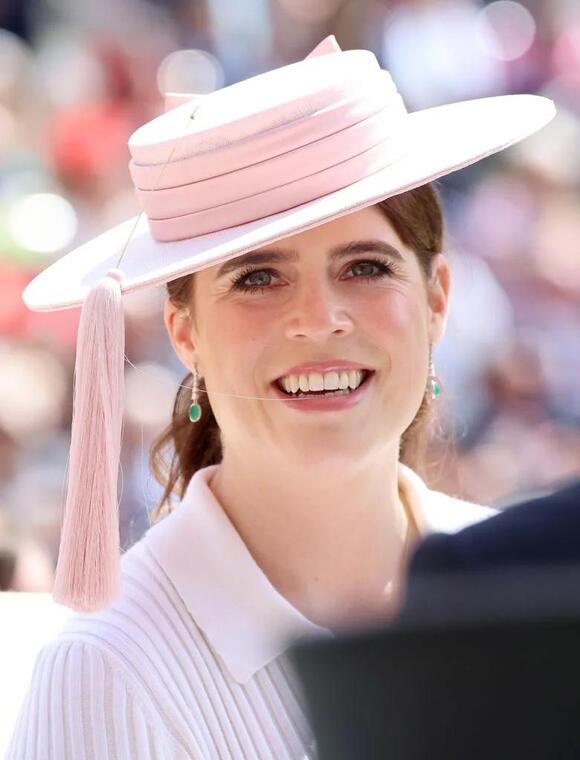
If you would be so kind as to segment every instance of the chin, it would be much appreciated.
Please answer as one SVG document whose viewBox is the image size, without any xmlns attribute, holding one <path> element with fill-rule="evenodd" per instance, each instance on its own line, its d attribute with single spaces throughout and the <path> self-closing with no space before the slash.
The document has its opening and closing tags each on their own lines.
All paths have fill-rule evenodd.
<svg viewBox="0 0 580 760">
<path fill-rule="evenodd" d="M 292 452 L 287 458 L 298 462 L 302 467 L 343 468 L 352 467 L 354 463 L 359 462 L 370 454 L 371 449 L 375 448 L 368 436 L 356 435 L 343 432 L 339 434 L 335 430 L 327 435 L 320 431 L 315 433 L 298 436 L 292 448 Z"/>
</svg>

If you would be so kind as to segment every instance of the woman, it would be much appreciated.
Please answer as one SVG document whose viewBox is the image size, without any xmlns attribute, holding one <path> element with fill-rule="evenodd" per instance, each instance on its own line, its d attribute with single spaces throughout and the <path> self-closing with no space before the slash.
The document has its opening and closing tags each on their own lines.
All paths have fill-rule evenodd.
<svg viewBox="0 0 580 760">
<path fill-rule="evenodd" d="M 442 247 L 442 213 L 430 180 L 507 146 L 545 124 L 554 114 L 550 101 L 530 96 L 495 98 L 410 118 L 392 84 L 367 51 L 342 52 L 329 37 L 305 61 L 268 73 L 175 109 L 131 137 L 132 171 L 149 225 L 131 221 L 70 254 L 37 277 L 25 293 L 28 305 L 47 309 L 84 302 L 79 339 L 69 486 L 55 594 L 61 602 L 99 614 L 75 616 L 60 637 L 41 652 L 8 758 L 303 758 L 315 750 L 299 689 L 284 652 L 301 636 L 327 635 L 348 626 L 388 620 L 395 611 L 407 555 L 420 536 L 435 530 L 452 531 L 486 517 L 492 510 L 429 490 L 411 466 L 439 388 L 431 363 L 431 348 L 444 334 L 451 278 Z M 165 323 L 175 351 L 192 376 L 179 392 L 171 425 L 153 450 L 153 464 L 166 486 L 164 502 L 147 534 L 122 557 L 122 594 L 115 591 L 114 531 L 100 512 L 117 504 L 110 494 L 119 450 L 119 293 L 159 282 L 168 282 Z M 171 459 L 168 473 L 161 466 L 168 448 Z M 123 239 L 130 227 L 132 248 Z"/>
</svg>

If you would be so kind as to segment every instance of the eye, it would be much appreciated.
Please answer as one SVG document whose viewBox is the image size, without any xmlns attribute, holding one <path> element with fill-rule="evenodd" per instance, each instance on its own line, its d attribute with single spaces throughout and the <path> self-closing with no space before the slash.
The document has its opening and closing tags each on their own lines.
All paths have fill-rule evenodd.
<svg viewBox="0 0 580 760">
<path fill-rule="evenodd" d="M 232 289 L 244 292 L 254 292 L 263 291 L 270 288 L 272 278 L 277 276 L 274 270 L 266 269 L 253 269 L 249 268 L 241 271 L 232 284 Z"/>
<path fill-rule="evenodd" d="M 233 281 L 231 285 L 232 290 L 249 294 L 262 293 L 268 290 L 272 290 L 275 280 L 280 277 L 274 269 L 253 269 L 249 267 L 241 271 Z M 370 281 L 393 276 L 398 271 L 395 265 L 384 261 L 378 258 L 369 258 L 351 262 L 346 269 L 353 272 L 353 276 L 344 278 L 345 279 L 369 280 Z"/>
<path fill-rule="evenodd" d="M 397 272 L 396 267 L 392 264 L 379 259 L 372 258 L 353 262 L 349 265 L 348 269 L 354 273 L 354 277 L 345 279 L 379 279 L 385 276 L 391 276 Z"/>
</svg>

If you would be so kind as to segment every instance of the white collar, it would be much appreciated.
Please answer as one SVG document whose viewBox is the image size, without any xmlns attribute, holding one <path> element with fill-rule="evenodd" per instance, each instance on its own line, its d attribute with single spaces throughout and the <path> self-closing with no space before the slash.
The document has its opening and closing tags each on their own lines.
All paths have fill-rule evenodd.
<svg viewBox="0 0 580 760">
<path fill-rule="evenodd" d="M 282 654 L 294 640 L 314 635 L 333 637 L 332 632 L 309 621 L 275 589 L 254 559 L 209 487 L 208 482 L 218 465 L 212 465 L 197 471 L 192 478 L 182 501 L 171 513 L 150 528 L 139 544 L 150 549 L 180 595 L 192 616 L 226 666 L 233 678 L 242 683 L 250 679 L 254 673 Z M 399 479 L 421 535 L 435 530 L 452 531 L 488 515 L 492 511 L 429 490 L 420 477 L 408 467 L 399 463 Z M 461 510 L 450 520 L 450 503 L 453 511 L 453 503 L 473 508 L 460 515 Z"/>
</svg>

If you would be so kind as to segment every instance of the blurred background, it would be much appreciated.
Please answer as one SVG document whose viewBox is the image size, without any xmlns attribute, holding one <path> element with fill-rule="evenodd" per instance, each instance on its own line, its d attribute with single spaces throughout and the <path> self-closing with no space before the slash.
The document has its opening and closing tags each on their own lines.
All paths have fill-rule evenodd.
<svg viewBox="0 0 580 760">
<path fill-rule="evenodd" d="M 50 592 L 57 553 L 68 456 L 77 309 L 43 315 L 27 311 L 21 300 L 22 289 L 37 272 L 74 245 L 139 212 L 129 177 L 127 140 L 133 129 L 162 111 L 165 91 L 204 93 L 277 66 L 300 60 L 328 34 L 335 34 L 342 49 L 369 48 L 393 75 L 409 111 L 475 97 L 524 92 L 545 94 L 555 100 L 560 114 L 549 126 L 520 145 L 439 181 L 447 218 L 447 249 L 454 275 L 451 317 L 445 340 L 435 348 L 435 363 L 444 391 L 426 479 L 434 487 L 476 501 L 504 506 L 528 493 L 552 487 L 580 474 L 580 3 L 576 0 L 532 0 L 488 2 L 463 0 L 121 0 L 1 0 L 0 17 L 0 591 Z M 177 385 L 184 373 L 164 337 L 160 291 L 126 297 L 128 359 L 120 538 L 125 549 L 142 535 L 160 492 L 146 464 L 150 442 L 169 419 Z"/>
</svg>

